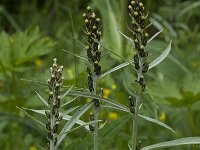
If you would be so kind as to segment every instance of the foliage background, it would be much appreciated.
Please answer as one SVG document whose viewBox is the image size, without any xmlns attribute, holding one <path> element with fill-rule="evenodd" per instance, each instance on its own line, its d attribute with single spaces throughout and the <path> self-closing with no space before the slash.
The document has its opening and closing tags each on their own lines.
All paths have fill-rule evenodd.
<svg viewBox="0 0 200 150">
<path fill-rule="evenodd" d="M 46 146 L 46 133 L 41 127 L 18 110 L 16 106 L 21 107 L 42 108 L 42 104 L 38 100 L 34 91 L 40 91 L 46 97 L 46 87 L 39 84 L 22 81 L 20 79 L 30 79 L 34 80 L 45 81 L 49 74 L 49 68 L 54 57 L 58 58 L 60 64 L 64 65 L 65 85 L 69 85 L 74 84 L 79 87 L 85 87 L 87 77 L 85 64 L 80 60 L 72 55 L 65 53 L 62 48 L 85 57 L 86 52 L 77 39 L 86 44 L 84 32 L 80 29 L 84 26 L 84 21 L 82 15 L 89 4 L 100 16 L 103 21 L 103 35 L 102 44 L 124 58 L 131 59 L 133 52 L 131 45 L 118 33 L 117 28 L 127 35 L 132 36 L 125 25 L 130 21 L 127 15 L 127 5 L 130 1 L 122 0 L 94 0 L 90 1 L 82 0 L 75 0 L 71 1 L 61 0 L 0 0 L 0 123 L 0 149 L 11 150 L 32 150 L 39 149 L 36 145 Z M 150 61 L 161 53 L 163 49 L 172 38 L 173 40 L 173 48 L 168 58 L 157 67 L 149 72 L 146 77 L 148 88 L 147 93 L 143 96 L 144 104 L 142 108 L 141 113 L 158 119 L 171 126 L 177 133 L 174 134 L 160 127 L 144 121 L 140 119 L 139 128 L 139 138 L 142 142 L 142 145 L 146 145 L 187 136 L 200 136 L 200 114 L 200 48 L 200 28 L 199 24 L 200 18 L 199 12 L 200 2 L 197 0 L 173 0 L 163 1 L 150 0 L 143 1 L 149 13 L 149 19 L 154 24 L 148 29 L 151 36 L 159 30 L 164 30 L 161 34 L 149 44 L 147 48 L 150 54 Z M 101 113 L 101 118 L 108 121 L 106 125 L 101 131 L 100 139 L 101 149 L 126 149 L 128 140 L 130 139 L 131 123 L 127 116 L 110 110 L 106 110 Z M 114 98 L 118 101 L 127 105 L 128 95 L 132 94 L 134 75 L 130 67 L 128 67 L 103 78 L 98 85 L 104 88 L 104 97 Z M 65 141 L 63 145 L 64 148 L 73 150 L 86 149 L 92 144 L 92 137 L 83 129 L 80 131 L 72 133 Z M 123 62 L 123 60 L 103 48 L 102 49 L 103 56 L 101 61 L 103 72 Z M 199 149 L 199 146 L 189 146 L 185 147 L 171 148 L 172 149 Z M 74 105 L 79 105 L 88 100 L 79 99 Z M 81 119 L 88 120 L 88 113 Z"/>
</svg>

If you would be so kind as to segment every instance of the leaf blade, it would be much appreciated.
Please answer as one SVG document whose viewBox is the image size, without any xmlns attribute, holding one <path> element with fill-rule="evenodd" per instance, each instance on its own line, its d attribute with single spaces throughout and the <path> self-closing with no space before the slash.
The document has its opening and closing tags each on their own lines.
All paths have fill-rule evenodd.
<svg viewBox="0 0 200 150">
<path fill-rule="evenodd" d="M 61 134 L 70 130 L 76 122 L 93 104 L 93 102 L 89 102 L 91 103 L 88 103 L 82 106 L 71 118 L 65 125 L 61 131 L 60 134 Z M 64 138 L 65 138 L 66 134 L 62 135 L 58 138 L 58 141 L 55 147 L 56 150 L 60 144 Z"/>
<path fill-rule="evenodd" d="M 166 128 L 167 129 L 168 129 L 173 132 L 175 133 L 175 131 L 170 127 L 164 123 L 158 120 L 154 119 L 150 117 L 149 117 L 139 114 L 138 116 L 143 119 L 144 119 L 148 121 L 156 124 Z"/>
<path fill-rule="evenodd" d="M 172 39 L 169 44 L 166 49 L 165 49 L 161 55 L 152 62 L 149 64 L 149 71 L 151 69 L 160 63 L 167 57 L 170 52 L 171 49 Z"/>
<path fill-rule="evenodd" d="M 141 150 L 147 150 L 159 148 L 163 148 L 175 146 L 185 145 L 196 144 L 200 144 L 200 137 L 186 137 L 188 138 L 183 138 L 175 140 L 164 142 L 159 143 L 148 146 L 142 148 Z"/>
</svg>

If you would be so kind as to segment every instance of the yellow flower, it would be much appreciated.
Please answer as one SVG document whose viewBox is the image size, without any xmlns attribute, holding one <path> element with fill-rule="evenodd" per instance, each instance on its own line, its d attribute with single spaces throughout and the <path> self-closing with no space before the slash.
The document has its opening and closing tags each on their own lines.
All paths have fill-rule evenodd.
<svg viewBox="0 0 200 150">
<path fill-rule="evenodd" d="M 92 99 L 88 98 L 87 97 L 86 102 L 90 102 L 91 100 Z"/>
<path fill-rule="evenodd" d="M 111 92 L 110 89 L 103 89 L 103 96 L 104 98 L 108 98 L 108 96 L 109 96 Z"/>
<path fill-rule="evenodd" d="M 37 67 L 41 67 L 43 65 L 43 61 L 41 59 L 37 59 L 35 60 L 35 64 Z"/>
<path fill-rule="evenodd" d="M 159 120 L 163 122 L 167 121 L 166 120 L 166 115 L 163 111 L 159 116 Z"/>
<path fill-rule="evenodd" d="M 116 84 L 114 84 L 111 86 L 112 90 L 115 90 L 116 88 Z"/>
<path fill-rule="evenodd" d="M 67 73 L 69 78 L 72 79 L 73 79 L 73 73 L 71 68 L 69 68 L 68 70 L 67 68 Z"/>
<path fill-rule="evenodd" d="M 111 120 L 116 120 L 118 118 L 118 114 L 114 112 L 110 112 L 108 115 L 108 118 Z"/>
<path fill-rule="evenodd" d="M 32 146 L 31 146 L 29 150 L 38 150 L 36 147 Z"/>
</svg>

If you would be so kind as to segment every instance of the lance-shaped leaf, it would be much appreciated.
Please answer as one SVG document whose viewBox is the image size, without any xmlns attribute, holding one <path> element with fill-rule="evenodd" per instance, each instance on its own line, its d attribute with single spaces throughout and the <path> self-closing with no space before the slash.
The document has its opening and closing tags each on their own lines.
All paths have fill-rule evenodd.
<svg viewBox="0 0 200 150">
<path fill-rule="evenodd" d="M 92 100 L 91 102 L 84 105 L 77 111 L 65 125 L 61 131 L 61 132 L 59 133 L 64 135 L 61 135 L 58 139 L 58 141 L 55 147 L 56 150 L 60 144 L 65 137 L 67 135 L 62 133 L 64 133 L 68 132 L 79 119 L 93 104 Z"/>
<path fill-rule="evenodd" d="M 69 101 L 63 104 L 61 107 L 63 107 L 71 103 L 77 99 L 78 97 L 77 95 L 76 97 Z"/>
<path fill-rule="evenodd" d="M 157 65 L 165 59 L 168 55 L 170 53 L 172 41 L 170 41 L 169 45 L 167 47 L 161 55 L 152 62 L 149 64 L 149 70 Z"/>
<path fill-rule="evenodd" d="M 26 115 L 35 121 L 40 124 L 44 127 L 45 127 L 45 124 L 40 121 L 34 117 L 29 114 L 29 113 L 24 110 L 26 108 L 20 108 L 16 106 L 19 110 L 23 111 Z"/>
<path fill-rule="evenodd" d="M 128 61 L 117 66 L 113 68 L 98 76 L 98 78 L 102 78 L 107 75 L 113 72 L 125 67 L 134 62 L 134 60 L 129 60 L 131 61 Z"/>
<path fill-rule="evenodd" d="M 160 121 L 146 116 L 139 114 L 138 116 L 143 119 L 145 119 L 145 120 L 156 124 L 166 128 L 167 129 L 168 129 L 173 132 L 175 132 L 173 129 L 164 123 Z"/>
<path fill-rule="evenodd" d="M 200 137 L 185 137 L 187 138 L 183 138 L 175 140 L 163 142 L 152 145 L 142 148 L 141 149 L 141 150 L 145 150 L 158 149 L 158 148 L 161 149 L 169 147 L 179 146 L 184 145 L 199 144 L 200 144 Z"/>
<path fill-rule="evenodd" d="M 48 104 L 45 99 L 43 99 L 41 95 L 36 91 L 35 92 L 38 96 L 41 101 L 47 106 L 48 106 Z"/>
<path fill-rule="evenodd" d="M 39 110 L 26 108 L 22 108 L 26 110 L 32 111 L 39 114 L 45 115 L 45 110 Z M 61 116 L 63 116 L 63 120 L 69 121 L 72 117 L 72 116 L 66 114 L 60 113 L 58 114 Z M 77 119 L 79 120 L 76 120 L 76 124 L 82 125 L 86 123 L 85 122 L 81 120 Z M 87 126 L 84 127 L 88 130 L 89 130 L 89 127 Z M 39 121 L 35 118 L 33 119 L 36 119 L 37 123 Z M 33 116 L 28 116 L 31 117 Z M 40 121 L 39 123 L 41 124 Z M 43 125 L 45 126 L 44 123 Z M 72 107 L 71 109 L 73 109 Z"/>
<path fill-rule="evenodd" d="M 154 119 L 150 117 L 149 117 L 139 114 L 138 116 L 141 118 L 146 120 L 147 121 L 154 123 L 163 127 L 170 130 L 170 131 L 175 132 L 173 129 L 164 123 L 158 120 Z M 112 109 L 118 111 L 123 111 L 124 113 L 124 110 L 120 108 L 112 106 L 106 105 L 105 105 L 101 107 L 101 109 L 108 108 L 108 109 Z M 127 112 L 130 113 L 130 111 Z"/>
<path fill-rule="evenodd" d="M 61 97 L 61 99 L 67 95 L 73 87 L 73 84 Z"/>
<path fill-rule="evenodd" d="M 133 45 L 134 45 L 134 41 L 130 38 L 117 29 L 118 32 L 124 37 Z"/>
<path fill-rule="evenodd" d="M 104 98 L 100 96 L 85 92 L 77 91 L 71 91 L 70 90 L 69 95 L 73 95 L 83 97 L 95 99 L 98 99 L 102 101 L 106 102 L 122 109 L 126 112 L 129 111 L 129 108 L 122 104 L 116 101 L 114 101 L 110 99 Z"/>
<path fill-rule="evenodd" d="M 95 121 L 91 121 L 79 126 L 72 129 L 68 131 L 58 135 L 56 137 L 66 134 L 73 132 L 82 128 L 91 124 L 97 123 L 103 121 L 101 120 L 97 120 Z"/>
<path fill-rule="evenodd" d="M 152 36 L 147 42 L 147 45 L 149 43 L 163 31 L 161 30 L 159 31 Z"/>
</svg>

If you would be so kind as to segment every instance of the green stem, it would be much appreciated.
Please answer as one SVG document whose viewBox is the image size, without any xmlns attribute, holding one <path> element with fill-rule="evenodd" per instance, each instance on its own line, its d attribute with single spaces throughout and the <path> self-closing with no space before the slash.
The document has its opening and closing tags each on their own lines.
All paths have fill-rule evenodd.
<svg viewBox="0 0 200 150">
<path fill-rule="evenodd" d="M 94 150 L 98 150 L 98 122 L 97 122 L 95 123 L 94 124 L 93 138 L 94 142 Z M 99 113 L 98 107 L 95 106 L 95 102 L 94 100 L 93 107 L 94 121 L 97 121 L 98 119 L 98 111 Z M 96 88 L 97 80 L 95 75 L 93 75 L 93 86 L 94 92 L 92 93 L 96 95 Z"/>
<path fill-rule="evenodd" d="M 137 128 L 138 118 L 139 108 L 141 96 L 140 95 L 142 94 L 139 93 L 136 99 L 136 101 L 135 114 L 132 115 L 132 122 L 133 120 L 132 129 L 132 150 L 136 150 L 137 142 Z"/>
<path fill-rule="evenodd" d="M 141 91 L 137 92 L 136 102 L 135 109 L 135 113 L 131 116 L 133 116 L 133 120 L 132 133 L 132 150 L 136 150 L 137 142 L 137 130 L 138 126 L 137 128 L 138 120 L 139 109 L 141 98 L 142 90 L 141 88 Z M 137 72 L 137 81 L 139 81 L 141 76 L 142 76 L 143 63 L 141 62 L 143 62 L 143 58 L 139 58 L 139 64 L 140 68 Z"/>
<path fill-rule="evenodd" d="M 51 138 L 50 141 L 50 150 L 55 150 L 55 143 L 54 145 L 55 141 L 54 135 L 53 131 L 53 128 L 55 124 L 55 114 L 53 114 L 53 101 L 55 100 L 53 100 L 50 105 L 50 117 L 51 129 L 51 133 L 53 136 L 52 140 Z M 53 95 L 53 99 L 55 99 L 55 95 Z M 54 89 L 53 90 L 54 92 Z"/>
</svg>

